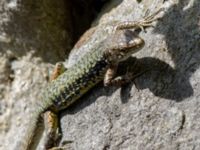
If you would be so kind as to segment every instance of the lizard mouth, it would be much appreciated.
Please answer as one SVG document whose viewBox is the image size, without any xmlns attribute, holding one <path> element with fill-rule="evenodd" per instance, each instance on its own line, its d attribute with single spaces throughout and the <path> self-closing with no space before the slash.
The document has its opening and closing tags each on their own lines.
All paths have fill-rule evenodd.
<svg viewBox="0 0 200 150">
<path fill-rule="evenodd" d="M 138 49 L 139 47 L 139 49 L 144 47 L 145 43 L 144 40 L 138 37 L 139 38 L 136 38 L 130 41 L 129 44 L 130 46 L 128 47 Z"/>
</svg>

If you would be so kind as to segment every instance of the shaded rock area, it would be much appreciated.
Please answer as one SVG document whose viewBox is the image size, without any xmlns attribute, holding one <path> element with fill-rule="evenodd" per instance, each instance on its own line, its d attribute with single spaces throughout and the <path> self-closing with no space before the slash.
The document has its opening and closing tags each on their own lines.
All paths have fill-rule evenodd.
<svg viewBox="0 0 200 150">
<path fill-rule="evenodd" d="M 61 127 L 63 134 L 61 145 L 68 141 L 72 141 L 65 146 L 69 149 L 76 150 L 94 149 L 93 150 L 138 150 L 142 149 L 146 150 L 155 149 L 177 150 L 200 149 L 200 91 L 200 71 L 199 67 L 200 61 L 200 2 L 197 0 L 160 0 L 139 1 L 133 0 L 112 0 L 106 3 L 102 0 L 92 1 L 88 0 L 86 5 L 81 1 L 68 2 L 64 1 L 46 1 L 34 2 L 26 0 L 12 0 L 8 2 L 4 0 L 0 2 L 0 42 L 0 142 L 0 149 L 5 150 L 12 150 L 17 140 L 19 140 L 28 124 L 26 119 L 32 109 L 32 104 L 37 101 L 42 89 L 47 85 L 49 73 L 57 61 L 65 61 L 66 66 L 70 67 L 88 51 L 98 43 L 111 34 L 117 22 L 137 20 L 142 18 L 145 14 L 149 14 L 155 12 L 159 7 L 164 7 L 165 11 L 160 14 L 160 19 L 152 26 L 139 34 L 145 40 L 146 44 L 143 49 L 125 62 L 120 64 L 118 74 L 125 73 L 127 69 L 136 73 L 142 70 L 151 69 L 138 77 L 132 82 L 122 87 L 103 87 L 102 83 L 98 84 L 90 91 L 68 109 L 60 113 L 61 123 Z M 79 37 L 88 27 L 88 29 L 81 37 L 77 44 L 76 41 Z M 84 21 L 84 15 L 87 16 L 88 21 Z M 91 21 L 95 18 L 90 28 L 89 28 Z M 42 149 L 42 142 L 38 148 Z M 89 12 L 85 8 L 91 8 Z M 105 4 L 101 10 L 100 6 Z M 74 42 L 76 44 L 72 50 Z M 77 13 L 76 17 L 72 16 Z"/>
</svg>

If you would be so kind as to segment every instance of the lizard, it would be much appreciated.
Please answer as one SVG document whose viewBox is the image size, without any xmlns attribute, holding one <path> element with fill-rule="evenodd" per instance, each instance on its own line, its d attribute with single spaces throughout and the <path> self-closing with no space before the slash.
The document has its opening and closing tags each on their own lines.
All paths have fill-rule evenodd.
<svg viewBox="0 0 200 150">
<path fill-rule="evenodd" d="M 144 27 L 152 26 L 152 22 L 159 18 L 154 17 L 163 9 L 160 9 L 153 14 L 143 18 L 139 21 L 127 21 L 116 24 L 113 34 L 110 35 L 105 39 L 101 41 L 81 58 L 78 62 L 68 69 L 64 69 L 64 66 L 58 62 L 53 74 L 51 77 L 51 81 L 46 88 L 42 93 L 41 100 L 36 103 L 33 107 L 35 108 L 34 113 L 30 117 L 30 124 L 22 140 L 19 141 L 16 146 L 16 150 L 29 150 L 32 146 L 34 137 L 36 133 L 35 132 L 44 114 L 46 115 L 46 123 L 49 129 L 47 132 L 47 139 L 45 143 L 44 149 L 65 149 L 63 148 L 53 148 L 58 138 L 57 133 L 58 120 L 55 114 L 64 109 L 68 107 L 82 96 L 98 83 L 103 80 L 105 86 L 116 85 L 120 85 L 128 82 L 133 79 L 133 75 L 128 73 L 123 76 L 115 77 L 115 75 L 119 62 L 126 60 L 129 57 L 143 48 L 145 44 L 145 42 L 138 34 L 135 30 L 140 29 L 144 30 Z M 133 31 L 129 29 L 134 29 Z"/>
</svg>

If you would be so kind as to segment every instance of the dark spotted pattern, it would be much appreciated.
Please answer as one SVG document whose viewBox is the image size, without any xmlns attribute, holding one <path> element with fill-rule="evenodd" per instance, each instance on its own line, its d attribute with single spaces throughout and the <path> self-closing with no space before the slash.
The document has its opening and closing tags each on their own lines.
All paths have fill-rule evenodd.
<svg viewBox="0 0 200 150">
<path fill-rule="evenodd" d="M 83 75 L 82 77 L 77 79 L 77 80 L 67 87 L 64 88 L 64 90 L 60 91 L 59 97 L 58 95 L 54 100 L 54 107 L 56 107 L 56 109 L 63 109 L 68 106 L 68 105 L 72 103 L 78 98 L 82 96 L 88 90 L 94 85 L 101 80 L 105 71 L 107 64 L 104 60 L 100 60 L 102 61 L 97 62 L 95 66 L 89 69 L 88 73 Z"/>
<path fill-rule="evenodd" d="M 58 111 L 64 109 L 74 102 L 74 101 L 80 97 L 96 84 L 103 79 L 105 72 L 109 66 L 109 62 L 105 57 L 104 53 L 100 50 L 100 51 L 96 50 L 96 51 L 91 52 L 85 56 L 72 67 L 62 74 L 55 80 L 50 83 L 43 95 L 43 108 L 46 109 L 50 108 L 51 109 Z"/>
</svg>

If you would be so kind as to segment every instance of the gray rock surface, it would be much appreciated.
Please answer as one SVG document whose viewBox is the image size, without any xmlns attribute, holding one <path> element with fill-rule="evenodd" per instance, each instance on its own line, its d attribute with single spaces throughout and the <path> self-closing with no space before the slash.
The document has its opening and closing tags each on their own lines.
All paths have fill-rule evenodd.
<svg viewBox="0 0 200 150">
<path fill-rule="evenodd" d="M 156 149 L 173 150 L 180 150 L 200 149 L 200 91 L 200 71 L 199 67 L 200 61 L 200 17 L 200 2 L 197 0 L 170 0 L 166 1 L 152 0 L 139 2 L 132 0 L 114 0 L 107 4 L 93 24 L 93 28 L 88 31 L 75 46 L 66 62 L 67 66 L 73 65 L 82 55 L 99 41 L 103 39 L 112 32 L 113 27 L 115 23 L 123 21 L 140 19 L 145 13 L 148 8 L 152 13 L 161 6 L 165 8 L 165 12 L 162 14 L 160 19 L 154 24 L 154 28 L 147 29 L 145 33 L 140 34 L 146 42 L 145 47 L 132 58 L 122 64 L 119 69 L 119 73 L 123 72 L 123 68 L 130 66 L 131 70 L 136 72 L 140 69 L 150 68 L 152 69 L 134 80 L 134 82 L 122 87 L 103 87 L 102 83 L 98 85 L 68 109 L 61 113 L 61 126 L 63 134 L 62 143 L 66 141 L 74 141 L 67 145 L 68 149 L 83 150 L 87 149 L 96 150 L 152 150 Z M 12 150 L 15 143 L 25 131 L 24 127 L 28 125 L 26 118 L 29 113 L 31 104 L 38 100 L 41 89 L 46 86 L 48 73 L 49 63 L 54 63 L 60 58 L 55 49 L 59 44 L 56 42 L 55 47 L 51 43 L 46 42 L 47 36 L 40 36 L 34 32 L 21 28 L 26 22 L 25 17 L 20 18 L 25 21 L 16 20 L 11 14 L 18 9 L 19 9 L 15 0 L 9 2 L 1 1 L 0 6 L 4 13 L 0 13 L 2 19 L 0 23 L 0 127 L 0 149 L 5 149 Z M 41 24 L 35 24 L 33 19 L 33 27 L 40 31 Z M 59 26 L 54 24 L 56 30 L 60 31 Z M 52 51 L 47 52 L 47 48 L 55 50 Z M 64 45 L 60 45 L 61 55 L 63 46 Z M 59 34 L 53 38 L 58 40 Z M 53 61 L 46 61 L 52 57 Z M 30 25 L 28 22 L 25 27 Z M 43 46 L 47 43 L 48 46 Z"/>
</svg>

